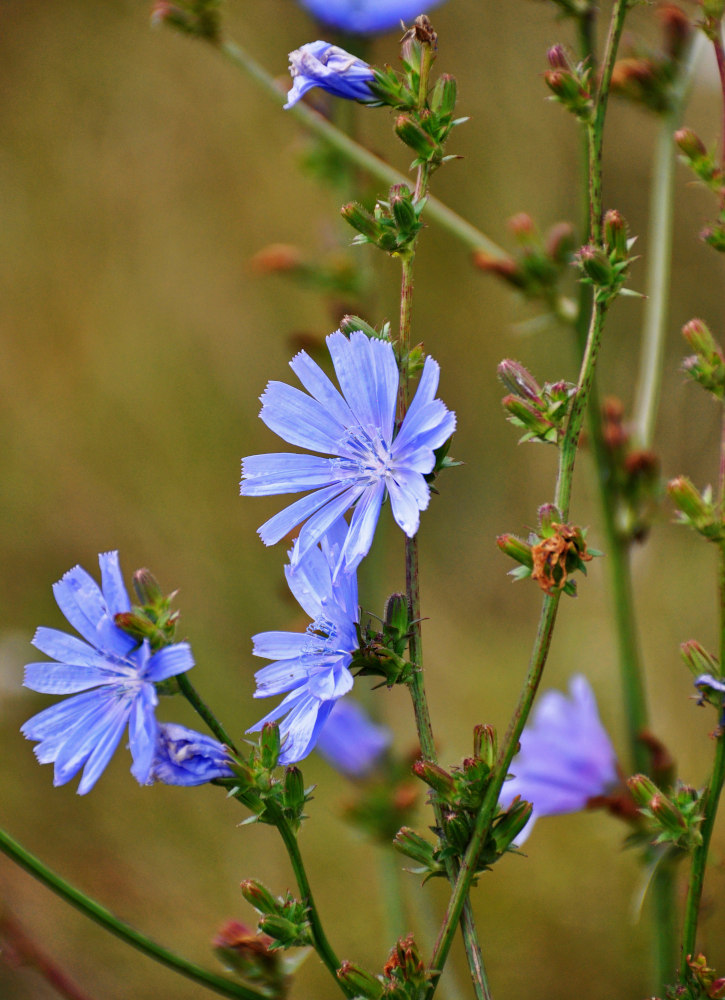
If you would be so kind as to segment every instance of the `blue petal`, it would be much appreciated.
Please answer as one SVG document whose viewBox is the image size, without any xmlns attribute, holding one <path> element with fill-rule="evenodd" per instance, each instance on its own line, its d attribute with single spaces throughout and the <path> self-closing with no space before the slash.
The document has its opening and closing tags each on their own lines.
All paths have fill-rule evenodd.
<svg viewBox="0 0 725 1000">
<path fill-rule="evenodd" d="M 292 566 L 296 566 L 307 554 L 343 516 L 365 489 L 364 484 L 356 483 L 348 488 L 336 498 L 331 499 L 329 503 L 308 519 L 302 528 L 292 555 Z"/>
<path fill-rule="evenodd" d="M 428 506 L 430 495 L 430 490 L 423 476 L 418 473 L 401 469 L 397 469 L 395 473 L 395 481 L 389 483 L 389 491 L 393 515 L 396 522 L 408 537 L 413 537 L 418 530 L 421 510 L 425 510 Z"/>
<path fill-rule="evenodd" d="M 290 366 L 306 389 L 325 409 L 340 427 L 346 428 L 355 423 L 354 415 L 338 390 L 323 371 L 303 350 L 290 362 Z"/>
<path fill-rule="evenodd" d="M 351 778 L 359 778 L 365 776 L 373 768 L 392 740 L 392 733 L 385 727 L 374 724 L 368 717 L 360 705 L 351 698 L 345 698 L 336 702 L 327 721 L 319 732 L 316 749 L 336 769 Z"/>
<path fill-rule="evenodd" d="M 349 572 L 353 571 L 367 554 L 372 544 L 385 490 L 384 480 L 380 480 L 367 488 L 354 510 L 349 531 L 338 562 L 335 571 L 336 578 L 342 568 Z"/>
<path fill-rule="evenodd" d="M 242 480 L 240 490 L 241 495 L 254 496 L 261 496 L 301 492 L 314 488 L 339 483 L 340 479 L 339 470 L 333 463 L 332 459 L 304 454 L 286 453 L 271 453 L 246 457 L 242 464 Z"/>
<path fill-rule="evenodd" d="M 77 790 L 78 794 L 86 794 L 93 787 L 108 764 L 119 743 L 124 730 L 126 722 L 125 718 L 118 716 L 111 719 L 105 730 L 99 732 L 99 739 L 87 760 L 84 768 L 82 777 Z"/>
<path fill-rule="evenodd" d="M 299 499 L 261 525 L 257 531 L 265 545 L 273 545 L 316 512 L 341 494 L 346 497 L 351 492 L 348 482 L 334 484 Z M 353 501 L 354 497 L 338 511 L 340 517 Z"/>
<path fill-rule="evenodd" d="M 265 667 L 255 673 L 257 688 L 254 694 L 255 698 L 274 696 L 298 688 L 308 681 L 310 663 L 299 657 L 294 659 L 280 660 Z"/>
<path fill-rule="evenodd" d="M 91 667 L 100 666 L 108 662 L 105 656 L 82 640 L 58 630 L 41 627 L 36 630 L 32 643 L 40 651 L 60 662 L 81 666 Z"/>
<path fill-rule="evenodd" d="M 279 763 L 283 765 L 288 765 L 303 759 L 315 746 L 319 733 L 327 720 L 334 705 L 334 701 L 321 702 L 311 697 L 308 702 L 300 704 L 287 718 L 280 727 L 280 733 L 283 740 Z"/>
<path fill-rule="evenodd" d="M 364 34 L 372 34 L 390 31 L 400 33 L 400 23 L 412 21 L 421 11 L 421 0 L 300 0 L 301 5 L 321 21 L 345 32 Z M 426 12 L 437 6 L 444 0 L 427 0 L 425 6 Z"/>
<path fill-rule="evenodd" d="M 323 405 L 305 393 L 294 387 L 281 382 L 270 382 L 262 398 L 263 406 L 259 416 L 269 428 L 290 444 L 320 452 L 333 454 L 337 453 L 336 445 L 345 432 L 345 426 L 338 423 Z"/>
<path fill-rule="evenodd" d="M 276 631 L 270 631 L 256 634 L 252 639 L 254 655 L 273 660 L 294 658 L 300 655 L 309 638 L 306 633 L 296 633 Z"/>
<path fill-rule="evenodd" d="M 111 618 L 120 613 L 125 613 L 131 611 L 131 605 L 121 572 L 118 551 L 112 551 L 99 555 L 99 562 L 101 570 L 102 584 L 102 592 Z"/>
<path fill-rule="evenodd" d="M 118 678 L 108 671 L 94 667 L 84 667 L 46 661 L 26 665 L 23 685 L 34 691 L 46 694 L 72 694 L 105 684 L 117 682 Z"/>
<path fill-rule="evenodd" d="M 131 770 L 132 774 L 140 784 L 148 784 L 156 747 L 158 732 L 158 724 L 156 720 L 154 711 L 157 701 L 156 693 L 152 685 L 148 684 L 143 687 L 134 701 L 129 720 L 129 746 L 133 759 Z"/>
<path fill-rule="evenodd" d="M 188 643 L 183 642 L 164 647 L 152 655 L 149 660 L 144 675 L 149 681 L 159 682 L 181 673 L 186 672 L 194 666 L 194 660 Z"/>
</svg>

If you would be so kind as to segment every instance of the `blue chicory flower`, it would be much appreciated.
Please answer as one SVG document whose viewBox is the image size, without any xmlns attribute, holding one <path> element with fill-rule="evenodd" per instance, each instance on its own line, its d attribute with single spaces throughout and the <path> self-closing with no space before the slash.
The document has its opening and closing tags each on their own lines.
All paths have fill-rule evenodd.
<svg viewBox="0 0 725 1000">
<path fill-rule="evenodd" d="M 114 624 L 114 616 L 132 607 L 122 579 L 117 552 L 100 554 L 101 587 L 78 565 L 53 586 L 56 602 L 67 619 L 86 641 L 54 629 L 38 628 L 32 644 L 54 660 L 26 665 L 24 685 L 36 692 L 73 696 L 34 715 L 20 730 L 28 739 L 40 741 L 34 749 L 40 763 L 54 762 L 54 785 L 63 785 L 84 767 L 77 793 L 84 794 L 92 788 L 110 760 L 128 723 L 130 748 L 133 759 L 132 774 L 142 785 L 148 782 L 157 741 L 158 725 L 155 716 L 157 696 L 154 684 L 191 669 L 194 663 L 188 643 L 177 643 L 152 653 L 147 640 L 141 644 Z"/>
<path fill-rule="evenodd" d="M 388 728 L 374 723 L 370 720 L 363 708 L 352 698 L 348 697 L 336 702 L 326 722 L 319 733 L 316 749 L 333 767 L 347 777 L 355 779 L 363 778 L 372 771 L 392 740 L 392 734 Z"/>
<path fill-rule="evenodd" d="M 288 109 L 297 103 L 309 90 L 318 87 L 337 97 L 364 102 L 374 102 L 376 98 L 369 85 L 374 79 L 373 72 L 368 64 L 339 47 L 322 40 L 317 40 L 289 53 L 290 63 L 289 67 L 293 82 L 284 109 Z"/>
<path fill-rule="evenodd" d="M 332 456 L 284 453 L 249 456 L 243 460 L 241 495 L 262 496 L 314 490 L 311 494 L 296 501 L 260 526 L 259 533 L 266 546 L 277 542 L 304 521 L 292 559 L 294 565 L 306 555 L 349 508 L 354 507 L 349 531 L 341 550 L 338 568 L 355 569 L 370 549 L 383 499 L 388 493 L 396 522 L 410 538 L 418 531 L 420 512 L 428 506 L 430 493 L 425 477 L 435 466 L 434 450 L 444 444 L 455 429 L 455 417 L 436 396 L 440 367 L 431 357 L 427 357 L 416 393 L 396 435 L 394 422 L 400 375 L 391 343 L 354 331 L 349 339 L 339 330 L 326 338 L 341 392 L 303 350 L 289 364 L 310 395 L 282 382 L 270 382 L 261 398 L 263 404 L 260 416 L 267 426 L 291 444 Z"/>
<path fill-rule="evenodd" d="M 519 752 L 512 762 L 513 779 L 504 784 L 500 798 L 500 805 L 508 806 L 517 795 L 533 805 L 532 818 L 516 841 L 521 844 L 528 836 L 536 817 L 574 812 L 584 809 L 590 799 L 604 794 L 618 782 L 616 755 L 608 735 L 599 718 L 595 696 L 586 678 L 576 674 L 570 681 L 569 697 L 557 691 L 547 691 L 540 698 L 534 710 L 532 720 L 522 733 Z"/>
<path fill-rule="evenodd" d="M 353 677 L 348 668 L 358 644 L 356 625 L 359 616 L 356 575 L 341 572 L 333 580 L 333 571 L 345 539 L 345 521 L 333 527 L 297 566 L 292 557 L 285 569 L 288 585 L 300 605 L 313 620 L 304 633 L 264 632 L 253 636 L 253 654 L 276 661 L 256 672 L 257 689 L 253 697 L 267 697 L 289 692 L 280 704 L 248 731 L 259 731 L 265 723 L 280 720 L 281 753 L 279 764 L 290 764 L 302 759 L 314 748 L 321 730 L 338 699 L 349 692 L 353 685 Z"/>
<path fill-rule="evenodd" d="M 157 781 L 170 785 L 195 786 L 206 783 L 217 778 L 229 777 L 233 775 L 225 747 L 217 740 L 176 723 L 161 723 L 159 728 L 155 754 L 149 778 L 150 783 Z"/>
<path fill-rule="evenodd" d="M 438 6 L 443 0 L 429 0 L 423 5 L 420 0 L 300 0 L 302 6 L 321 21 L 341 31 L 359 34 L 370 34 L 400 29 L 401 21 L 411 21 L 420 14 Z"/>
</svg>

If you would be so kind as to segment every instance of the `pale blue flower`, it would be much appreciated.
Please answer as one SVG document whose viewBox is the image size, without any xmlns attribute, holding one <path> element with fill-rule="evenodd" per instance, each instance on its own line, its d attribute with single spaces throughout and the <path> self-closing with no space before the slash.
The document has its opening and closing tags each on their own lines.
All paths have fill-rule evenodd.
<svg viewBox="0 0 725 1000">
<path fill-rule="evenodd" d="M 365 102 L 374 102 L 376 98 L 368 85 L 374 80 L 373 72 L 368 64 L 339 47 L 322 40 L 317 40 L 289 53 L 290 64 L 289 69 L 294 82 L 288 94 L 288 100 L 283 108 L 288 109 L 298 102 L 310 89 L 318 87 L 337 97 Z"/>
<path fill-rule="evenodd" d="M 159 730 L 154 711 L 158 700 L 154 684 L 191 669 L 194 663 L 188 643 L 172 644 L 152 654 L 147 641 L 140 644 L 114 624 L 114 615 L 131 610 L 120 569 L 117 551 L 99 555 L 102 587 L 78 565 L 53 586 L 56 602 L 67 619 L 86 641 L 54 629 L 38 628 L 32 644 L 54 660 L 28 664 L 25 669 L 25 686 L 42 693 L 74 695 L 32 717 L 21 729 L 26 738 L 40 741 L 34 749 L 40 763 L 54 762 L 54 785 L 63 785 L 84 767 L 78 791 L 82 795 L 91 789 L 107 765 L 128 724 L 129 744 L 133 760 L 131 772 L 142 785 L 148 782 Z"/>
<path fill-rule="evenodd" d="M 229 765 L 229 758 L 225 747 L 213 737 L 202 734 L 177 723 L 161 723 L 159 729 L 155 754 L 149 778 L 150 782 L 158 781 L 169 785 L 196 786 L 218 778 L 231 777 L 233 773 Z"/>
<path fill-rule="evenodd" d="M 256 455 L 243 459 L 241 493 L 248 497 L 314 491 L 290 505 L 261 526 L 258 533 L 266 545 L 274 544 L 304 521 L 293 557 L 293 565 L 310 551 L 328 530 L 354 505 L 350 528 L 340 553 L 339 568 L 355 569 L 371 547 L 383 498 L 389 494 L 394 519 L 409 538 L 418 531 L 420 512 L 428 507 L 430 492 L 425 477 L 435 466 L 434 451 L 446 442 L 455 428 L 455 417 L 436 396 L 440 367 L 430 356 L 426 359 L 417 391 L 396 434 L 395 415 L 400 375 L 391 343 L 355 331 L 348 339 L 340 330 L 326 338 L 341 393 L 320 368 L 303 350 L 289 364 L 309 394 L 281 382 L 270 382 L 262 397 L 261 419 L 288 443 L 333 457 L 287 453 Z"/>
<path fill-rule="evenodd" d="M 531 721 L 522 733 L 519 752 L 511 764 L 513 778 L 504 784 L 500 798 L 501 805 L 508 806 L 517 795 L 533 805 L 532 818 L 517 839 L 519 845 L 528 836 L 536 817 L 576 812 L 585 808 L 589 800 L 605 794 L 618 783 L 617 758 L 609 737 L 600 720 L 595 697 L 587 678 L 576 674 L 569 683 L 569 697 L 557 691 L 547 691 L 538 699 Z"/>
<path fill-rule="evenodd" d="M 373 723 L 360 705 L 353 698 L 347 697 L 336 702 L 326 722 L 319 733 L 316 749 L 333 767 L 344 775 L 351 778 L 361 778 L 372 771 L 392 741 L 392 734 L 388 728 Z"/>
<path fill-rule="evenodd" d="M 422 13 L 427 13 L 444 0 L 430 0 L 423 4 L 418 0 L 300 0 L 301 5 L 321 21 L 345 32 L 364 34 L 378 33 L 400 29 L 402 22 L 410 22 Z"/>
<path fill-rule="evenodd" d="M 279 760 L 280 764 L 291 764 L 305 757 L 314 747 L 320 732 L 338 699 L 349 692 L 353 685 L 353 677 L 348 668 L 358 644 L 356 625 L 359 616 L 356 575 L 341 572 L 333 580 L 333 571 L 345 538 L 345 521 L 334 526 L 300 562 L 285 567 L 288 585 L 300 605 L 313 620 L 304 633 L 264 632 L 253 637 L 253 654 L 276 661 L 256 672 L 257 689 L 254 697 L 268 697 L 289 692 L 279 705 L 248 731 L 259 731 L 266 722 L 279 722 L 282 750 Z"/>
</svg>

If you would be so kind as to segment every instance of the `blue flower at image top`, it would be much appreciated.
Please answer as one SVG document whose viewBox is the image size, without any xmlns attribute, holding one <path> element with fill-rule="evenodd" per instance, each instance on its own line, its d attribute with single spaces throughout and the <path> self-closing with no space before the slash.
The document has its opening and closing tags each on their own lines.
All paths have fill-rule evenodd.
<svg viewBox="0 0 725 1000">
<path fill-rule="evenodd" d="M 337 97 L 364 102 L 372 102 L 377 100 L 368 86 L 374 79 L 374 74 L 368 64 L 339 47 L 322 40 L 317 40 L 289 53 L 290 64 L 289 68 L 293 83 L 284 108 L 288 109 L 298 102 L 310 89 L 318 87 Z"/>
<path fill-rule="evenodd" d="M 305 632 L 262 632 L 253 637 L 253 654 L 276 661 L 256 672 L 255 698 L 267 697 L 289 692 L 280 704 L 248 731 L 253 732 L 261 729 L 265 723 L 282 720 L 279 725 L 282 749 L 279 764 L 291 764 L 305 757 L 312 749 L 337 700 L 350 691 L 354 683 L 349 668 L 353 653 L 358 647 L 356 624 L 359 615 L 356 577 L 354 573 L 340 573 L 333 580 L 333 570 L 345 539 L 345 521 L 335 525 L 298 564 L 285 566 L 288 585 L 299 604 L 313 620 Z"/>
<path fill-rule="evenodd" d="M 589 682 L 582 674 L 571 677 L 568 697 L 559 691 L 548 691 L 542 694 L 534 710 L 532 720 L 522 733 L 519 752 L 511 764 L 513 778 L 504 784 L 500 798 L 500 805 L 508 806 L 517 795 L 533 805 L 532 818 L 516 840 L 519 845 L 527 838 L 537 817 L 575 812 L 584 809 L 590 800 L 605 794 L 618 784 L 617 758 L 610 739 L 600 720 L 595 697 Z"/>
<path fill-rule="evenodd" d="M 362 707 L 353 698 L 347 697 L 335 703 L 325 724 L 319 733 L 316 749 L 335 769 L 347 777 L 354 779 L 363 778 L 372 771 L 391 743 L 393 735 L 388 728 L 372 722 Z"/>
<path fill-rule="evenodd" d="M 158 781 L 167 784 L 191 787 L 206 783 L 213 779 L 233 776 L 225 748 L 218 740 L 175 723 L 162 723 L 159 727 L 156 750 L 149 777 L 150 782 Z"/>
<path fill-rule="evenodd" d="M 100 554 L 101 586 L 78 565 L 53 586 L 55 600 L 70 624 L 79 632 L 83 639 L 49 628 L 38 628 L 32 644 L 54 660 L 27 664 L 24 685 L 37 692 L 73 696 L 36 714 L 20 729 L 27 739 L 39 741 L 34 751 L 40 763 L 54 763 L 54 785 L 64 785 L 83 767 L 78 793 L 83 795 L 93 787 L 110 760 L 127 726 L 133 763 L 130 771 L 141 784 L 148 783 L 157 743 L 158 725 L 155 716 L 157 696 L 154 684 L 191 669 L 194 663 L 188 643 L 175 643 L 152 654 L 147 641 L 140 643 L 114 624 L 114 615 L 129 611 L 131 606 L 122 578 L 117 552 Z"/>
<path fill-rule="evenodd" d="M 377 33 L 400 29 L 402 21 L 407 22 L 439 5 L 444 0 L 429 0 L 424 4 L 419 0 L 300 0 L 301 5 L 322 22 L 343 31 L 352 33 L 367 34 Z"/>
<path fill-rule="evenodd" d="M 261 398 L 263 405 L 259 417 L 288 443 L 333 457 L 278 452 L 243 459 L 241 493 L 247 496 L 264 496 L 313 490 L 264 523 L 258 531 L 265 545 L 274 544 L 304 521 L 292 558 L 292 565 L 304 558 L 346 511 L 354 507 L 351 523 L 334 571 L 355 569 L 371 547 L 383 499 L 389 495 L 394 519 L 409 538 L 418 531 L 420 512 L 428 507 L 430 492 L 425 476 L 435 467 L 435 450 L 446 442 L 455 429 L 455 416 L 436 396 L 440 367 L 430 356 L 426 359 L 417 391 L 397 432 L 394 426 L 400 375 L 391 343 L 355 331 L 349 339 L 339 331 L 328 336 L 327 342 L 341 393 L 320 368 L 303 350 L 289 364 L 310 395 L 282 382 L 270 382 Z"/>
</svg>

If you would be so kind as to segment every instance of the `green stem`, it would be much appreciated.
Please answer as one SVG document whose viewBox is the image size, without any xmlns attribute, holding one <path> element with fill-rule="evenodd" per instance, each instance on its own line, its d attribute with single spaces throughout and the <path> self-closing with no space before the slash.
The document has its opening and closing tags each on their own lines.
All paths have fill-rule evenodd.
<svg viewBox="0 0 725 1000">
<path fill-rule="evenodd" d="M 210 990 L 223 996 L 240 1000 L 260 1000 L 263 995 L 232 980 L 207 971 L 164 948 L 116 917 L 108 910 L 63 879 L 23 847 L 4 831 L 0 829 L 0 850 L 7 856 L 71 905 L 131 946 L 144 953 L 149 957 Z"/>
<path fill-rule="evenodd" d="M 314 899 L 295 833 L 285 818 L 280 814 L 276 820 L 276 824 L 285 845 L 295 876 L 301 900 L 305 904 L 315 949 L 333 977 L 338 986 L 346 996 L 353 996 L 355 991 L 347 986 L 336 976 L 341 964 L 330 944 L 324 931 Z"/>
<path fill-rule="evenodd" d="M 200 696 L 188 678 L 186 673 L 177 676 L 179 687 L 181 692 L 204 721 L 217 739 L 234 752 L 239 753 L 222 725 Z"/>
<path fill-rule="evenodd" d="M 669 107 L 661 122 L 653 157 L 648 234 L 647 296 L 644 303 L 642 337 L 639 369 L 640 377 L 636 390 L 633 411 L 633 430 L 638 446 L 644 449 L 651 448 L 659 401 L 667 330 L 666 322 L 670 283 L 672 236 L 675 151 L 673 134 L 680 125 L 694 71 L 706 43 L 705 36 L 698 32 L 690 46 L 671 94 Z"/>
<path fill-rule="evenodd" d="M 377 852 L 381 893 L 383 901 L 385 943 L 396 941 L 405 935 L 407 928 L 407 921 L 400 875 L 401 871 L 398 855 L 387 845 L 382 845 Z"/>
<path fill-rule="evenodd" d="M 703 821 L 700 830 L 703 842 L 694 849 L 684 919 L 682 949 L 680 959 L 680 982 L 684 984 L 688 981 L 687 959 L 695 954 L 698 922 L 706 867 L 712 834 L 718 810 L 719 802 L 725 776 L 725 734 L 720 718 L 717 731 L 717 739 L 712 773 L 702 798 Z M 720 630 L 719 657 L 721 668 L 725 661 L 725 543 L 721 542 L 718 555 L 718 573 Z M 719 502 L 721 512 L 725 501 L 725 407 L 721 419 L 721 439 L 719 481 Z"/>
<path fill-rule="evenodd" d="M 301 102 L 289 109 L 287 113 L 306 128 L 326 141 L 333 149 L 388 186 L 395 184 L 409 184 L 409 178 L 364 148 L 307 105 Z M 426 203 L 426 217 L 436 222 L 472 250 L 482 250 L 496 259 L 507 260 L 508 256 L 505 251 L 488 237 L 439 200 L 431 196 Z M 273 77 L 256 62 L 248 53 L 232 40 L 226 39 L 219 43 L 218 49 L 229 61 L 242 70 L 279 106 L 279 102 L 284 93 Z"/>
</svg>

